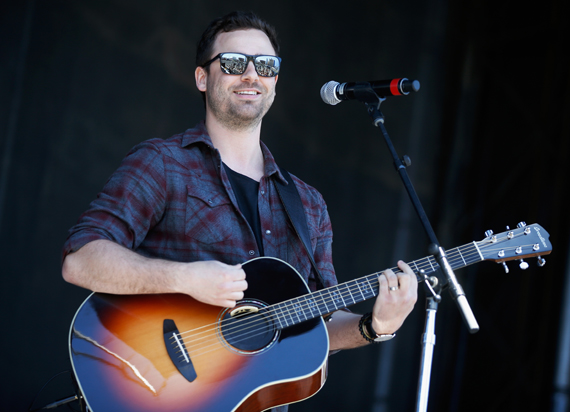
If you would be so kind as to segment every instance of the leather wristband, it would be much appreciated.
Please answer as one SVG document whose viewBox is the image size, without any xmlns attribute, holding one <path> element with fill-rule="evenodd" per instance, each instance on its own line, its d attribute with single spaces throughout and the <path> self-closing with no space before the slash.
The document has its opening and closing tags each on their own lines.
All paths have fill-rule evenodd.
<svg viewBox="0 0 570 412">
<path fill-rule="evenodd" d="M 386 341 L 391 339 L 395 337 L 395 333 L 393 334 L 377 334 L 372 327 L 372 315 L 370 311 L 362 316 L 359 322 L 359 330 L 361 334 L 365 340 L 371 343 L 378 343 Z"/>
</svg>

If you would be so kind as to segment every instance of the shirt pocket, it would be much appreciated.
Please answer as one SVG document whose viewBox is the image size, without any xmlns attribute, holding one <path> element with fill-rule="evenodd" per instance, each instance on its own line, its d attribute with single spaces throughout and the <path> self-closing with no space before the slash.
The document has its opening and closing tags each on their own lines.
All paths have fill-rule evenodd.
<svg viewBox="0 0 570 412">
<path fill-rule="evenodd" d="M 221 192 L 214 190 L 209 190 L 196 185 L 187 185 L 187 192 L 186 213 L 185 224 L 185 235 L 195 241 L 206 244 L 210 244 L 222 242 L 232 238 L 233 228 L 235 225 L 235 214 L 230 199 Z"/>
</svg>

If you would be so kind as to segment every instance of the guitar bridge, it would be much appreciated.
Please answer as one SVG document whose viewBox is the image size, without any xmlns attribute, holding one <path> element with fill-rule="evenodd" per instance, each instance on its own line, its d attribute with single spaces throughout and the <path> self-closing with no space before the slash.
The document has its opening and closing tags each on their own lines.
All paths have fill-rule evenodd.
<svg viewBox="0 0 570 412">
<path fill-rule="evenodd" d="M 181 374 L 190 382 L 194 381 L 197 377 L 197 375 L 189 354 L 181 337 L 174 321 L 170 319 L 165 319 L 163 322 L 163 332 L 164 340 L 167 352 L 171 360 Z"/>
</svg>

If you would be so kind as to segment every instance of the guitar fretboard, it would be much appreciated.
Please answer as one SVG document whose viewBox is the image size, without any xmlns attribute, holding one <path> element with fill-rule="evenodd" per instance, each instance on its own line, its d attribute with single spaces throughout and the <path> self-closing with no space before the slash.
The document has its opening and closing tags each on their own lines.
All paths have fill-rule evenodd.
<svg viewBox="0 0 570 412">
<path fill-rule="evenodd" d="M 351 281 L 327 288 L 267 307 L 274 315 L 274 320 L 278 328 L 282 329 L 350 306 L 373 298 L 377 296 L 379 284 L 378 277 L 381 272 L 377 272 Z M 453 269 L 461 268 L 484 260 L 476 243 L 468 244 L 446 251 L 448 261 Z M 439 265 L 434 257 L 430 256 L 408 263 L 413 270 L 419 273 L 422 269 L 427 276 L 439 269 Z M 401 273 L 400 268 L 391 268 L 396 273 Z"/>
</svg>

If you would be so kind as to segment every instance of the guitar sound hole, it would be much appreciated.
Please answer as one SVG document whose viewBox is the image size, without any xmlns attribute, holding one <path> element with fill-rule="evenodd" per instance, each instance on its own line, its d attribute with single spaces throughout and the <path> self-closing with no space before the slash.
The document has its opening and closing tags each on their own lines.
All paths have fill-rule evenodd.
<svg viewBox="0 0 570 412">
<path fill-rule="evenodd" d="M 257 353 L 270 347 L 277 339 L 279 332 L 275 326 L 273 321 L 260 302 L 241 301 L 237 307 L 233 309 L 224 311 L 222 318 L 220 330 L 224 340 L 232 349 L 242 353 Z"/>
</svg>

